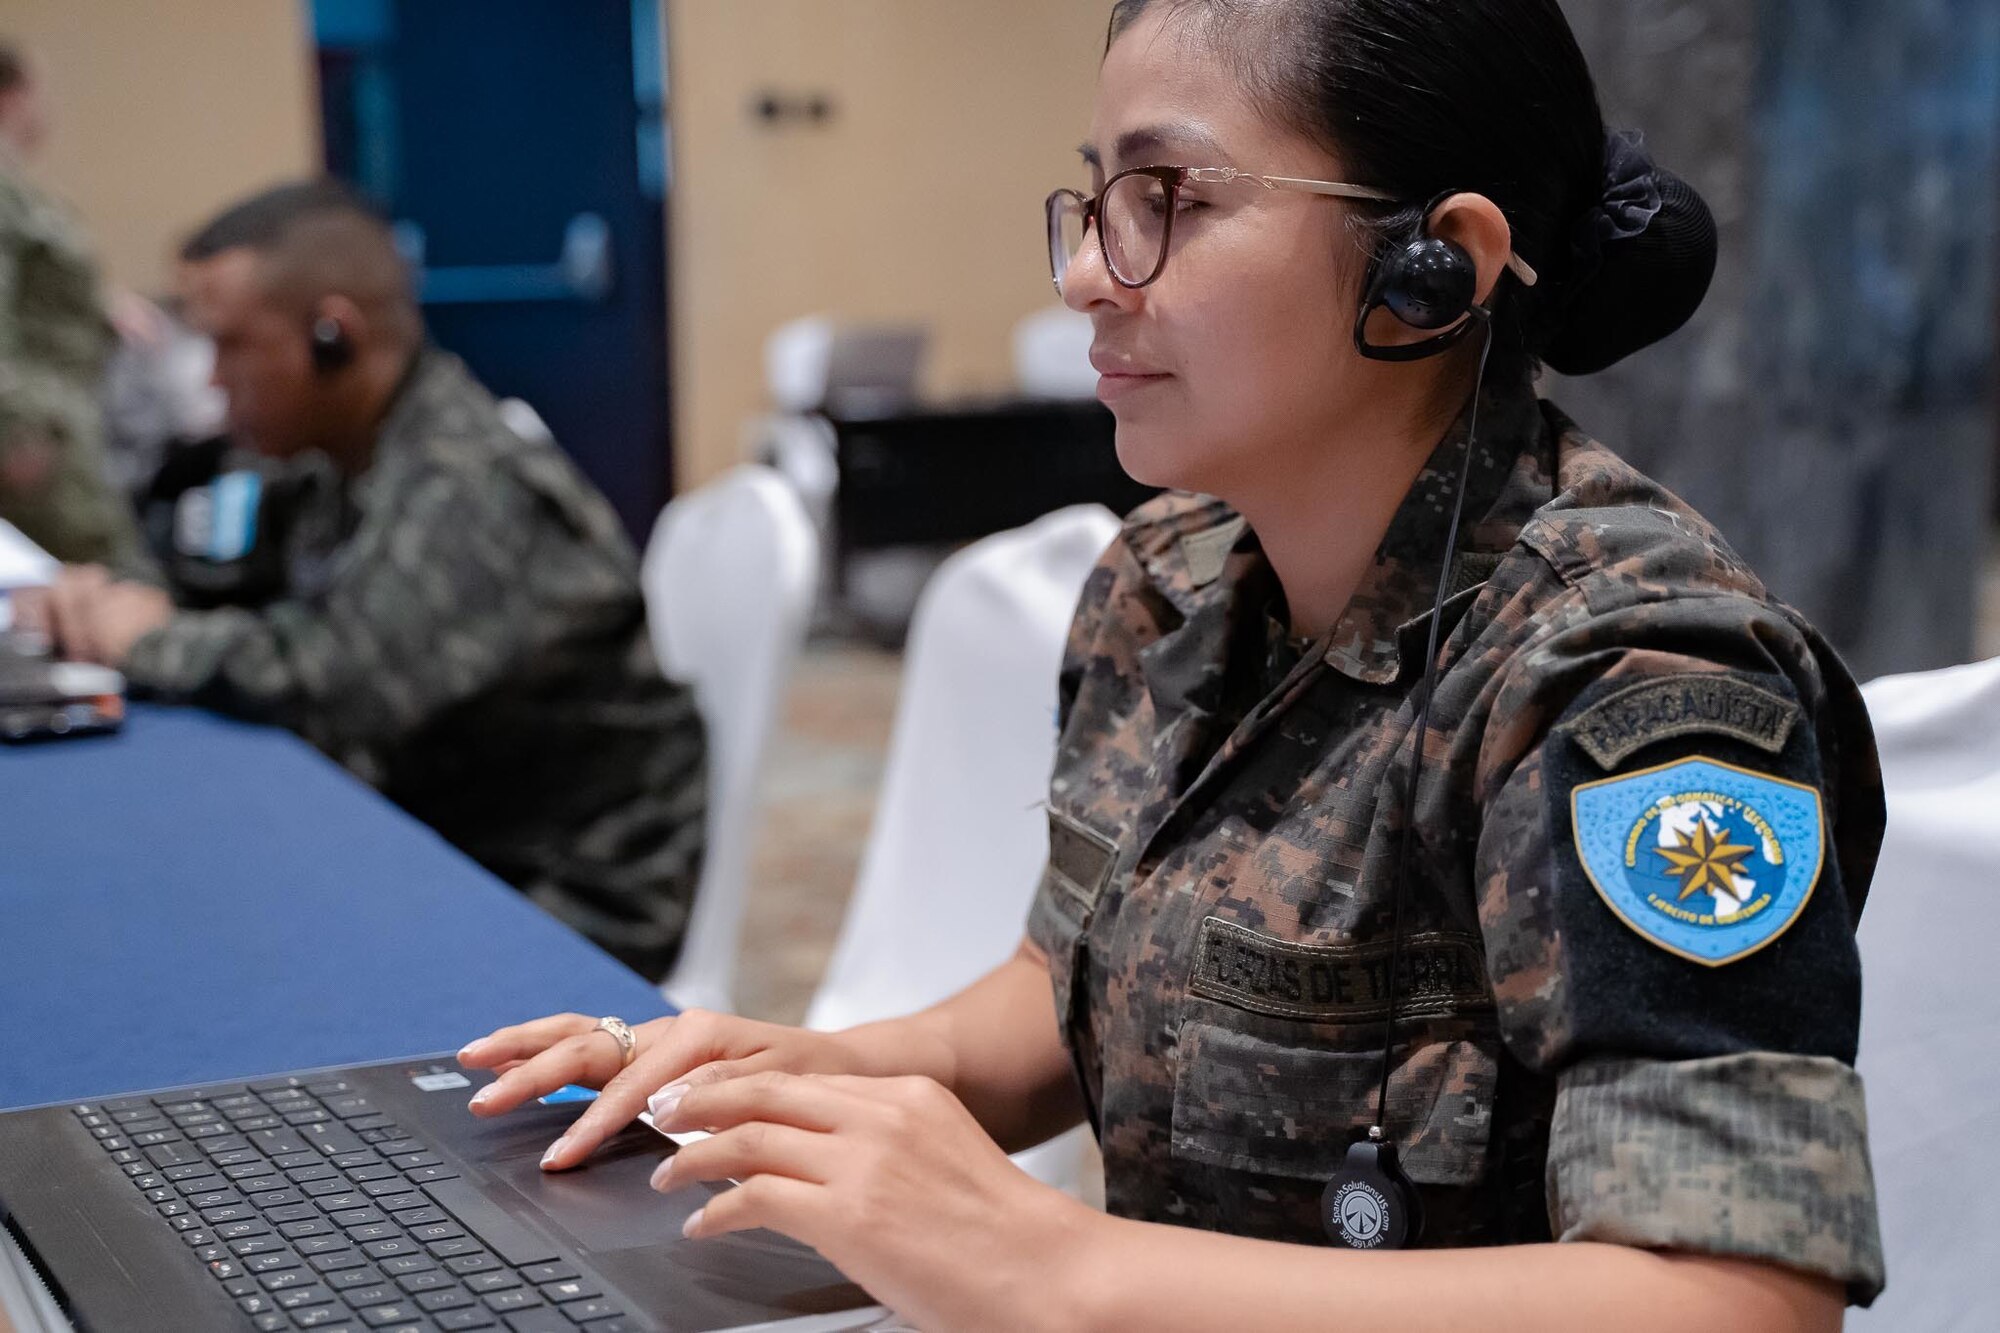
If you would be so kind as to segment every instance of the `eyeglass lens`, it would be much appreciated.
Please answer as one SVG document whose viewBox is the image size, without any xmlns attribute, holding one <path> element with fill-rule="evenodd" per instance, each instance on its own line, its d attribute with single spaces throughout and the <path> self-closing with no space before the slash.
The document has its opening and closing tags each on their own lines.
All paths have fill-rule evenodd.
<svg viewBox="0 0 2000 1333">
<path fill-rule="evenodd" d="M 1129 286 L 1140 286 L 1154 278 L 1163 264 L 1170 219 L 1170 191 L 1164 181 L 1149 175 L 1127 175 L 1114 179 L 1099 201 L 1098 222 L 1106 259 L 1115 278 Z M 1051 198 L 1049 212 L 1051 269 L 1059 287 L 1085 240 L 1083 200 L 1065 191 Z"/>
</svg>

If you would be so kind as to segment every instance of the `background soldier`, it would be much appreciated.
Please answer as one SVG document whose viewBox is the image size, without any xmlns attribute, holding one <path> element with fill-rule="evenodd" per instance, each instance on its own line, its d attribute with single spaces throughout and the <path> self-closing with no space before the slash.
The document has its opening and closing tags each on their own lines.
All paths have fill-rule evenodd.
<svg viewBox="0 0 2000 1333">
<path fill-rule="evenodd" d="M 102 415 L 98 395 L 106 363 L 118 338 L 107 315 L 91 251 L 76 220 L 26 180 L 24 166 L 48 135 L 48 116 L 39 78 L 22 53 L 0 40 L 0 515 L 52 554 L 64 560 L 125 561 L 139 549 L 130 506 L 106 483 L 102 463 Z"/>
<path fill-rule="evenodd" d="M 183 247 L 180 283 L 189 321 L 214 340 L 232 441 L 259 461 L 223 472 L 181 506 L 175 541 L 279 571 L 277 589 L 259 588 L 255 603 L 179 609 L 166 591 L 92 567 L 66 568 L 55 589 L 22 607 L 70 656 L 119 666 L 137 692 L 291 727 L 611 953 L 649 976 L 663 976 L 676 951 L 695 884 L 705 801 L 702 729 L 688 692 L 663 678 L 650 647 L 634 552 L 609 505 L 554 446 L 517 437 L 460 361 L 426 344 L 410 281 L 386 225 L 337 184 L 279 186 L 222 214 Z M 262 500 L 283 492 L 282 513 Z"/>
</svg>

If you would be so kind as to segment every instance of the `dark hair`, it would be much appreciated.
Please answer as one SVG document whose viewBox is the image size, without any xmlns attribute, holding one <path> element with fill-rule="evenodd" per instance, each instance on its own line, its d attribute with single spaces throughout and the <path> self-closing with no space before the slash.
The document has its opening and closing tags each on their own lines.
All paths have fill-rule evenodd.
<svg viewBox="0 0 2000 1333">
<path fill-rule="evenodd" d="M 339 181 L 327 178 L 279 184 L 230 207 L 191 235 L 180 248 L 181 260 L 198 264 L 239 248 L 255 252 L 266 261 L 266 294 L 279 303 L 307 313 L 325 296 L 337 292 L 365 308 L 385 339 L 397 346 L 414 346 L 422 339 L 422 325 L 409 272 L 386 220 L 363 196 Z"/>
<path fill-rule="evenodd" d="M 193 263 L 208 260 L 228 250 L 246 248 L 266 253 L 277 249 L 304 223 L 330 218 L 362 222 L 387 233 L 387 222 L 363 197 L 342 182 L 328 178 L 280 184 L 229 207 L 190 236 L 182 245 L 179 258 Z"/>
<path fill-rule="evenodd" d="M 1106 48 L 1148 9 L 1164 7 L 1233 60 L 1246 85 L 1279 119 L 1336 151 L 1350 180 L 1392 193 L 1399 202 L 1362 219 L 1372 250 L 1384 237 L 1413 235 L 1427 204 L 1448 191 L 1473 191 L 1494 200 L 1513 229 L 1514 248 L 1541 276 L 1534 289 L 1504 281 L 1495 306 L 1495 364 L 1539 359 L 1566 373 L 1591 373 L 1666 335 L 1684 323 L 1704 297 L 1715 262 L 1714 226 L 1697 193 L 1645 160 L 1634 141 L 1608 137 L 1590 70 L 1557 0 L 1115 0 Z M 1629 226 L 1604 220 L 1608 173 L 1621 170 L 1644 199 Z"/>
<path fill-rule="evenodd" d="M 30 82 L 27 62 L 20 48 L 7 39 L 0 39 L 0 97 L 8 94 Z"/>
</svg>

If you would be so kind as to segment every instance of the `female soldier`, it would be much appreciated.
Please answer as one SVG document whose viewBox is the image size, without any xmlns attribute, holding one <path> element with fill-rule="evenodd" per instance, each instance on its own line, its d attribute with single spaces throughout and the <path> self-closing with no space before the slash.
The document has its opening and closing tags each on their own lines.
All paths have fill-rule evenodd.
<svg viewBox="0 0 2000 1333">
<path fill-rule="evenodd" d="M 822 1035 L 698 1013 L 641 1027 L 635 1056 L 574 1014 L 505 1029 L 466 1048 L 465 1063 L 504 1072 L 473 1104 L 491 1115 L 572 1080 L 606 1088 L 543 1163 L 570 1169 L 650 1100 L 662 1127 L 720 1131 L 663 1164 L 655 1185 L 741 1179 L 688 1224 L 695 1237 L 764 1225 L 806 1241 L 924 1328 L 1837 1329 L 1843 1300 L 1869 1301 L 1883 1280 L 1855 1046 L 1860 982 L 1852 934 L 1883 824 L 1871 735 L 1852 681 L 1809 625 L 1776 601 L 1707 523 L 1534 396 L 1536 363 L 1588 373 L 1674 330 L 1701 300 L 1714 263 L 1714 233 L 1698 197 L 1603 125 L 1590 76 L 1555 0 L 1119 0 L 1085 157 L 1096 194 L 1051 197 L 1052 261 L 1066 302 L 1095 321 L 1094 357 L 1128 471 L 1175 492 L 1135 511 L 1085 587 L 1063 671 L 1049 866 L 1019 955 L 959 996 L 917 1017 Z M 1088 1117 L 1103 1145 L 1108 1216 L 1028 1179 L 1001 1156 Z"/>
</svg>

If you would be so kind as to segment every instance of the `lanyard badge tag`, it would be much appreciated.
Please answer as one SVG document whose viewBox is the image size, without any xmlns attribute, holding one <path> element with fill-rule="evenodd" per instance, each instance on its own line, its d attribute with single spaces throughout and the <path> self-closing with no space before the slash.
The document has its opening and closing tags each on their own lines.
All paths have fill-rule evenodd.
<svg viewBox="0 0 2000 1333">
<path fill-rule="evenodd" d="M 1421 1201 L 1415 1186 L 1399 1165 L 1395 1145 L 1381 1140 L 1378 1128 L 1370 1131 L 1370 1138 L 1350 1145 L 1343 1166 L 1329 1181 L 1322 1195 L 1321 1214 L 1328 1236 L 1336 1246 L 1355 1250 L 1402 1249 L 1419 1241 L 1423 1223 Z"/>
</svg>

